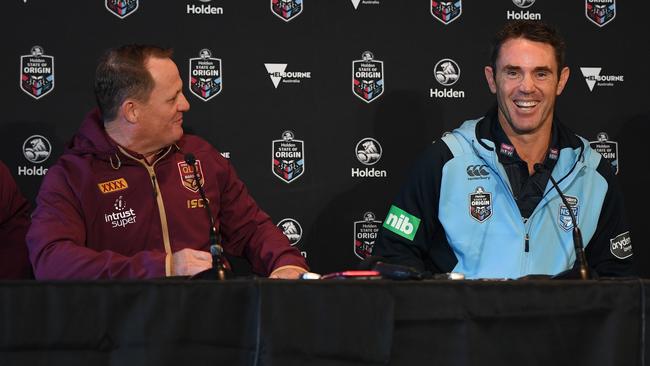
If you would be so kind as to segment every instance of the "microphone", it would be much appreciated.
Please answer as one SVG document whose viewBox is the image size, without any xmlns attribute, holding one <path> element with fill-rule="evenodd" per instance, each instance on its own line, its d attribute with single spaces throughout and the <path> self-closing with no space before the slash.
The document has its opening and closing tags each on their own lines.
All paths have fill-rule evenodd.
<svg viewBox="0 0 650 366">
<path fill-rule="evenodd" d="M 387 263 L 385 258 L 378 256 L 369 256 L 358 265 L 359 270 L 373 270 L 378 272 L 384 278 L 396 280 L 422 280 L 424 277 L 423 273 L 412 267 L 408 266 Z"/>
<path fill-rule="evenodd" d="M 210 251 L 213 259 L 213 268 L 209 270 L 197 274 L 197 277 L 206 278 L 204 272 L 216 271 L 217 279 L 224 280 L 229 277 L 232 277 L 232 273 L 226 265 L 224 260 L 222 247 L 218 244 L 217 233 L 215 227 L 215 222 L 210 209 L 208 200 L 206 197 L 203 187 L 200 183 L 200 180 L 196 166 L 196 157 L 191 153 L 187 153 L 184 158 L 186 163 L 192 167 L 195 182 L 198 188 L 199 192 L 204 204 L 210 225 L 209 232 Z"/>
<path fill-rule="evenodd" d="M 566 197 L 560 189 L 552 174 L 549 174 L 549 178 L 553 186 L 558 193 L 562 201 L 567 208 L 573 225 L 573 229 L 572 231 L 574 248 L 579 267 L 580 279 L 585 280 L 592 278 L 584 251 L 582 236 L 577 224 L 577 220 L 573 211 Z M 539 173 L 542 173 L 549 170 L 546 166 L 537 162 L 534 166 L 534 170 Z M 557 275 L 556 277 L 564 274 L 564 272 Z"/>
</svg>

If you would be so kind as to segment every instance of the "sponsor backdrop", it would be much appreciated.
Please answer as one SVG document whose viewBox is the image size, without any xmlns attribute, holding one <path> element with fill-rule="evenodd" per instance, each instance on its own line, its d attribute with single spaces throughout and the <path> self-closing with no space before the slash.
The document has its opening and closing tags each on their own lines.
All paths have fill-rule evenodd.
<svg viewBox="0 0 650 366">
<path fill-rule="evenodd" d="M 642 1 L 602 0 L 511 0 L 438 2 L 429 0 L 166 0 L 71 0 L 64 4 L 45 0 L 13 0 L 3 3 L 2 33 L 6 35 L 0 65 L 0 82 L 4 110 L 0 122 L 2 136 L 1 157 L 11 169 L 24 194 L 33 202 L 45 172 L 59 157 L 85 114 L 95 106 L 92 88 L 95 64 L 105 48 L 128 43 L 152 43 L 173 48 L 191 110 L 185 115 L 185 131 L 203 136 L 231 160 L 253 195 L 319 273 L 351 268 L 372 251 L 377 231 L 412 161 L 427 145 L 465 120 L 480 116 L 495 102 L 484 81 L 483 67 L 487 63 L 490 37 L 508 19 L 540 19 L 559 26 L 568 40 L 569 83 L 557 106 L 560 118 L 611 160 L 623 186 L 633 230 L 636 265 L 643 276 L 650 276 L 650 250 L 646 246 L 649 231 L 646 187 L 650 186 L 648 167 L 649 106 L 648 45 L 650 3 Z"/>
</svg>

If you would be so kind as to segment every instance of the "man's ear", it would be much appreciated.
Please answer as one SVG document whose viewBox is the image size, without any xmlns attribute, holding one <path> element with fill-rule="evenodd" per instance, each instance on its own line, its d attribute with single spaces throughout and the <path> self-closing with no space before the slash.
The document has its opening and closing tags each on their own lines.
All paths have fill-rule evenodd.
<svg viewBox="0 0 650 366">
<path fill-rule="evenodd" d="M 570 69 L 568 67 L 564 67 L 561 72 L 560 75 L 558 82 L 556 93 L 559 96 L 562 92 L 566 85 L 568 81 L 570 73 Z"/>
<path fill-rule="evenodd" d="M 486 79 L 487 82 L 490 90 L 493 94 L 496 94 L 497 89 L 495 79 L 494 71 L 492 67 L 490 66 L 485 66 L 484 71 Z"/>
<path fill-rule="evenodd" d="M 139 109 L 136 101 L 130 99 L 126 99 L 119 108 L 125 120 L 131 123 L 136 123 L 138 119 Z"/>
</svg>

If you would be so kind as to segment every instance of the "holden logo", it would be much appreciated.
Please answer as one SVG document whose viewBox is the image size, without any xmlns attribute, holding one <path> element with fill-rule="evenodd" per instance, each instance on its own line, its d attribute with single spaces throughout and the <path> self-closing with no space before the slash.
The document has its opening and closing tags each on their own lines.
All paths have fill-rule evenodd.
<svg viewBox="0 0 650 366">
<path fill-rule="evenodd" d="M 38 135 L 33 135 L 26 139 L 23 145 L 23 153 L 26 159 L 32 163 L 38 164 L 43 162 L 48 159 L 51 153 L 51 145 L 49 141 L 44 136 Z"/>
</svg>

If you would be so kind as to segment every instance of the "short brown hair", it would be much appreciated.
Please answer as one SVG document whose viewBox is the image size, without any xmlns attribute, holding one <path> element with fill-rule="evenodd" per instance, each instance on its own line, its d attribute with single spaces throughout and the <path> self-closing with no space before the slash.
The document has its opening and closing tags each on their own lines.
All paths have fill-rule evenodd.
<svg viewBox="0 0 650 366">
<path fill-rule="evenodd" d="M 496 62 L 502 45 L 509 39 L 523 38 L 531 41 L 545 43 L 551 45 L 555 52 L 555 56 L 558 67 L 558 74 L 565 65 L 565 57 L 566 43 L 557 29 L 543 22 L 537 21 L 518 20 L 506 23 L 503 28 L 498 31 L 495 36 L 492 43 L 491 60 L 491 66 L 496 71 Z"/>
<path fill-rule="evenodd" d="M 103 116 L 104 121 L 110 121 L 116 118 L 119 107 L 125 99 L 130 98 L 146 101 L 154 85 L 154 81 L 145 66 L 146 61 L 151 57 L 162 58 L 171 58 L 173 50 L 151 45 L 127 45 L 110 49 L 102 56 L 96 70 L 94 89 L 97 104 Z"/>
</svg>

